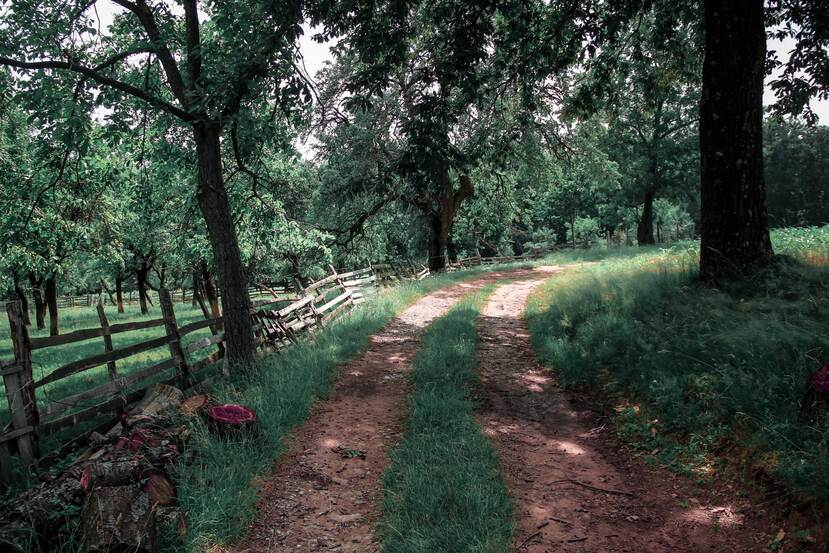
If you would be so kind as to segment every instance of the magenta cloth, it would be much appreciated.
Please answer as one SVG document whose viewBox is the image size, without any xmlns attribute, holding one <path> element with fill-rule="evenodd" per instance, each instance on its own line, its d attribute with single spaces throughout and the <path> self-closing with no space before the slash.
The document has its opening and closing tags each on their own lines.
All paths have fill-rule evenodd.
<svg viewBox="0 0 829 553">
<path fill-rule="evenodd" d="M 826 363 L 821 369 L 813 373 L 812 374 L 809 379 L 813 386 L 820 391 L 825 393 L 829 393 L 829 363 Z"/>
<path fill-rule="evenodd" d="M 210 408 L 209 413 L 213 419 L 229 424 L 238 425 L 254 421 L 256 418 L 256 414 L 254 410 L 240 405 L 230 404 L 226 404 Z"/>
</svg>

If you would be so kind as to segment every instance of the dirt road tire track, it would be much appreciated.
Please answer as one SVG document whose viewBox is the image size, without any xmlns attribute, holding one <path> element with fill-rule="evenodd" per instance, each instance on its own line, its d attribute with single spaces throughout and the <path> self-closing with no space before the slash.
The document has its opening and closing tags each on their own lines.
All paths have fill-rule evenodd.
<svg viewBox="0 0 829 553">
<path fill-rule="evenodd" d="M 649 467 L 622 448 L 609 429 L 600 426 L 592 412 L 578 408 L 558 387 L 552 373 L 539 366 L 532 351 L 528 328 L 521 316 L 529 294 L 550 275 L 511 282 L 498 288 L 491 296 L 479 321 L 480 352 L 483 408 L 477 417 L 500 457 L 504 476 L 516 505 L 517 553 L 583 553 L 756 552 L 764 550 L 776 528 L 770 528 L 755 513 L 729 498 L 696 488 L 688 479 L 663 469 Z"/>
</svg>

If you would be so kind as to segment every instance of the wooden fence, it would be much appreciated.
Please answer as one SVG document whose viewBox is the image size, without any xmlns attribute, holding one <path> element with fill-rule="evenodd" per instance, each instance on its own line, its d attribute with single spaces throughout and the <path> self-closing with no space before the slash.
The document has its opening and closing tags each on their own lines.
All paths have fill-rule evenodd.
<svg viewBox="0 0 829 553">
<path fill-rule="evenodd" d="M 455 262 L 447 263 L 447 268 L 454 270 L 471 267 L 510 263 L 514 263 L 537 260 L 551 252 L 540 251 L 538 252 L 530 252 L 522 255 L 487 257 L 475 256 L 459 259 Z"/>
<path fill-rule="evenodd" d="M 200 320 L 182 325 L 177 324 L 172 294 L 162 288 L 158 297 L 163 317 L 144 321 L 109 324 L 101 297 L 97 306 L 100 326 L 78 330 L 58 336 L 29 338 L 18 302 L 8 302 L 6 307 L 13 345 L 14 359 L 0 363 L 11 422 L 0 431 L 0 481 L 8 482 L 12 479 L 11 456 L 17 453 L 23 466 L 46 466 L 85 442 L 92 432 L 104 432 L 113 426 L 128 406 L 141 398 L 147 387 L 157 382 L 174 383 L 186 390 L 201 383 L 224 356 L 224 337 L 221 318 Z M 364 299 L 383 278 L 371 267 L 341 273 L 330 267 L 331 274 L 286 297 L 285 290 L 269 290 L 252 301 L 253 340 L 259 351 L 275 351 L 297 342 L 301 334 L 326 325 L 331 319 Z M 36 380 L 33 373 L 32 351 L 56 347 L 101 337 L 101 353 L 65 364 Z M 62 398 L 49 397 L 49 405 L 38 406 L 36 390 L 44 385 L 71 378 L 82 378 L 83 372 L 105 365 L 107 369 L 107 382 Z M 166 345 L 170 355 L 162 361 L 121 374 L 118 365 L 126 359 Z M 154 327 L 163 328 L 163 336 L 117 348 L 113 348 L 112 335 Z M 48 453 L 41 451 L 41 439 L 80 424 L 94 422 L 94 428 L 85 428 Z M 184 336 L 205 328 L 210 328 L 210 335 L 184 346 L 181 340 Z"/>
<path fill-rule="evenodd" d="M 107 292 L 102 295 L 94 293 L 71 295 L 62 295 L 57 297 L 57 306 L 60 310 L 71 308 L 96 306 L 99 301 L 103 301 L 104 305 L 115 305 L 113 299 L 115 295 L 113 291 L 111 298 Z M 268 284 L 262 284 L 248 287 L 248 292 L 251 299 L 271 297 L 275 294 L 288 297 L 296 294 L 296 290 L 286 283 Z M 187 303 L 193 301 L 193 290 L 184 288 L 168 291 L 174 303 Z M 123 292 L 122 297 L 123 303 L 127 305 L 138 303 L 139 298 L 137 289 Z M 159 302 L 159 291 L 148 288 L 147 295 L 150 302 L 155 305 Z M 8 301 L 0 301 L 0 308 L 4 308 Z M 32 297 L 28 300 L 33 303 Z"/>
</svg>

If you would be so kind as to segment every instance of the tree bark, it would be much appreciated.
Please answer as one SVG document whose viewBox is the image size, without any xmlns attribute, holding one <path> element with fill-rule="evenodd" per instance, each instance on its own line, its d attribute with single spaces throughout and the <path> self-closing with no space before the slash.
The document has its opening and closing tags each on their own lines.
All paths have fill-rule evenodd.
<svg viewBox="0 0 829 553">
<path fill-rule="evenodd" d="M 700 269 L 703 280 L 714 281 L 744 273 L 752 267 L 768 263 L 773 254 L 768 227 L 763 169 L 762 132 L 762 104 L 766 42 L 763 0 L 735 0 L 728 2 L 705 0 L 705 52 L 699 126 L 701 162 L 701 238 Z"/>
<path fill-rule="evenodd" d="M 45 329 L 45 321 L 46 307 L 42 290 L 43 279 L 37 279 L 31 272 L 28 276 L 32 291 L 32 294 L 35 304 L 36 324 L 38 329 Z"/>
<path fill-rule="evenodd" d="M 29 304 L 28 299 L 20 284 L 18 273 L 13 273 L 14 292 L 21 304 L 21 310 L 24 323 L 26 326 L 30 326 L 31 322 L 29 310 Z"/>
<path fill-rule="evenodd" d="M 199 265 L 201 276 L 202 291 L 210 306 L 210 318 L 218 318 L 222 316 L 219 297 L 215 283 L 213 274 L 206 262 L 202 260 Z"/>
<path fill-rule="evenodd" d="M 59 316 L 57 298 L 57 281 L 56 274 L 53 273 L 45 279 L 45 298 L 48 309 L 50 322 L 50 336 L 58 336 L 60 331 L 59 322 Z"/>
<path fill-rule="evenodd" d="M 221 130 L 219 124 L 214 122 L 199 122 L 193 126 L 198 160 L 198 179 L 197 200 L 205 221 L 214 256 L 220 286 L 222 291 L 221 302 L 224 317 L 226 356 L 229 366 L 252 366 L 254 359 L 253 332 L 249 311 L 250 301 L 247 289 L 247 280 L 222 174 L 220 136 Z"/>
<path fill-rule="evenodd" d="M 150 268 L 146 261 L 142 260 L 139 266 L 135 271 L 136 275 L 138 292 L 140 305 L 140 310 L 142 314 L 148 314 L 148 300 L 147 293 L 148 288 L 147 283 Z"/>
<path fill-rule="evenodd" d="M 454 192 L 448 172 L 437 176 L 438 188 L 444 192 L 438 200 L 439 210 L 430 212 L 427 216 L 429 225 L 429 238 L 428 261 L 429 269 L 433 271 L 445 269 L 446 264 L 446 250 L 457 213 L 463 201 L 474 194 L 474 187 L 468 176 L 464 174 L 459 176 L 460 188 Z"/>
<path fill-rule="evenodd" d="M 653 227 L 653 207 L 655 196 L 654 190 L 647 190 L 643 199 L 643 210 L 637 228 L 637 240 L 639 245 L 651 245 L 655 243 Z"/>
<path fill-rule="evenodd" d="M 117 309 L 118 313 L 124 313 L 123 290 L 123 283 L 124 277 L 120 274 L 118 274 L 115 279 Z"/>
</svg>

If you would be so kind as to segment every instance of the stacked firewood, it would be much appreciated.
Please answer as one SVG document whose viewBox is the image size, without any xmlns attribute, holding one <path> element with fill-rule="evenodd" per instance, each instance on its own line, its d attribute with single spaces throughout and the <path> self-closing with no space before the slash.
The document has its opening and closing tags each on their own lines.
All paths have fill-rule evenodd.
<svg viewBox="0 0 829 553">
<path fill-rule="evenodd" d="M 242 432 L 255 426 L 256 413 L 246 407 L 231 405 L 211 405 L 208 395 L 200 394 L 184 399 L 181 391 L 175 387 L 160 384 L 150 388 L 144 398 L 122 417 L 121 422 L 105 435 L 94 434 L 90 441 L 90 447 L 66 469 L 8 502 L 0 516 L 0 550 L 34 551 L 55 549 L 68 540 L 79 542 L 83 551 L 140 551 L 151 553 L 156 550 L 156 527 L 163 520 L 184 534 L 186 530 L 185 518 L 176 507 L 176 489 L 170 477 L 171 468 L 182 459 L 185 443 L 191 427 L 186 417 L 199 415 L 206 418 L 209 428 L 222 434 Z"/>
</svg>

